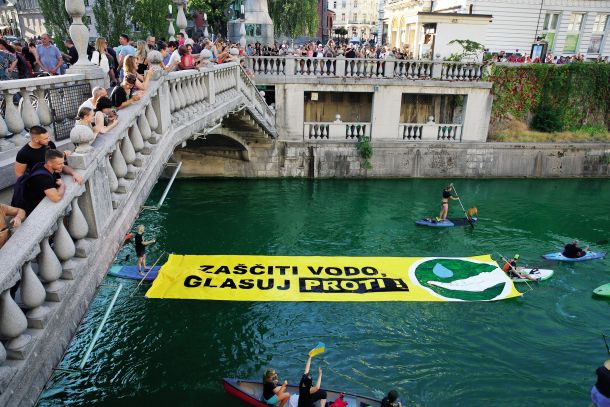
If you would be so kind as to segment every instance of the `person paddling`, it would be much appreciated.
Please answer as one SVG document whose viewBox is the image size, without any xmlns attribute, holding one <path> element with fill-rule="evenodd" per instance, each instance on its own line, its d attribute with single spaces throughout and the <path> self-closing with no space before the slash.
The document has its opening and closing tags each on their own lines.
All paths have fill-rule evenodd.
<svg viewBox="0 0 610 407">
<path fill-rule="evenodd" d="M 537 279 L 531 276 L 526 273 L 520 273 L 520 269 L 517 265 L 517 261 L 519 260 L 520 256 L 519 254 L 515 254 L 513 258 L 506 260 L 505 258 L 505 263 L 502 269 L 511 279 L 522 278 L 533 281 L 536 281 Z"/>
<path fill-rule="evenodd" d="M 578 245 L 579 241 L 575 240 L 571 243 L 569 243 L 564 246 L 564 249 L 562 253 L 564 257 L 571 258 L 577 258 L 582 257 L 586 255 L 589 248 L 589 246 L 587 246 L 583 249 L 579 248 Z"/>
<path fill-rule="evenodd" d="M 156 240 L 152 240 L 146 241 L 143 240 L 143 234 L 146 228 L 142 225 L 138 225 L 137 232 L 135 239 L 135 244 L 136 254 L 138 258 L 138 266 L 137 264 L 138 273 L 142 275 L 148 271 L 146 265 L 146 246 L 147 246 L 156 242 Z"/>
<path fill-rule="evenodd" d="M 591 390 L 591 399 L 594 405 L 598 407 L 610 407 L 610 360 L 607 360 L 603 365 L 597 368 L 596 373 L 597 379 L 595 384 Z"/>
<path fill-rule="evenodd" d="M 454 200 L 460 200 L 452 194 L 453 190 L 453 184 L 449 184 L 442 192 L 441 209 L 439 216 L 436 219 L 438 223 L 446 220 L 448 213 L 449 203 L 448 205 L 449 199 Z"/>
</svg>

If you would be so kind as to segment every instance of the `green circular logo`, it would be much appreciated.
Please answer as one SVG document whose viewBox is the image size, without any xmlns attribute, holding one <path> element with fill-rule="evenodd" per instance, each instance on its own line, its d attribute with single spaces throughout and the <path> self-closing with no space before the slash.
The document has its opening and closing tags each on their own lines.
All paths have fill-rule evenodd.
<svg viewBox="0 0 610 407">
<path fill-rule="evenodd" d="M 409 270 L 409 275 L 412 281 L 436 296 L 450 301 L 487 301 L 505 298 L 511 291 L 512 285 L 503 271 L 494 264 L 468 259 L 444 258 L 425 258 L 413 264 Z"/>
</svg>

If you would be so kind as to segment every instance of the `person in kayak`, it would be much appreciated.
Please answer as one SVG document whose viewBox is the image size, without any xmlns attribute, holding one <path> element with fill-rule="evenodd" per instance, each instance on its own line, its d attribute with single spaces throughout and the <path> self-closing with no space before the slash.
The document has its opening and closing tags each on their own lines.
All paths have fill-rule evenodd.
<svg viewBox="0 0 610 407">
<path fill-rule="evenodd" d="M 511 279 L 522 278 L 533 281 L 537 279 L 531 276 L 526 273 L 520 273 L 517 264 L 518 259 L 519 261 L 520 255 L 516 253 L 511 259 L 507 260 L 505 258 L 505 263 L 502 269 Z"/>
<path fill-rule="evenodd" d="M 579 241 L 575 240 L 571 243 L 569 243 L 564 246 L 564 249 L 562 253 L 564 257 L 571 258 L 577 258 L 582 257 L 586 255 L 589 248 L 589 246 L 587 246 L 583 249 L 579 248 L 578 246 L 578 242 Z"/>
<path fill-rule="evenodd" d="M 449 203 L 448 205 L 449 199 L 454 200 L 458 200 L 460 199 L 452 195 L 453 189 L 453 184 L 449 184 L 442 192 L 441 209 L 439 216 L 435 219 L 439 222 L 446 220 L 448 213 Z"/>
<path fill-rule="evenodd" d="M 290 398 L 290 394 L 286 390 L 288 383 L 285 379 L 281 386 L 278 385 L 278 376 L 274 369 L 267 369 L 263 377 L 263 401 L 269 405 L 276 406 L 279 400 L 280 403 L 280 407 L 284 407 Z"/>
<path fill-rule="evenodd" d="M 610 407 L 610 360 L 607 360 L 604 364 L 596 369 L 596 373 L 597 379 L 595 384 L 591 390 L 591 399 L 594 405 L 598 407 Z"/>
<path fill-rule="evenodd" d="M 310 373 L 310 368 L 312 357 L 309 356 L 306 364 L 304 373 L 300 381 L 299 388 L 299 392 L 298 407 L 314 407 L 314 403 L 319 400 L 320 402 L 320 407 L 325 407 L 327 399 L 327 392 L 320 389 L 322 378 L 322 369 L 318 367 L 318 376 L 316 385 L 313 387 L 312 377 Z"/>
<path fill-rule="evenodd" d="M 399 399 L 398 398 L 398 392 L 395 390 L 391 390 L 386 397 L 383 398 L 381 402 L 381 407 L 402 407 L 402 405 Z"/>
</svg>

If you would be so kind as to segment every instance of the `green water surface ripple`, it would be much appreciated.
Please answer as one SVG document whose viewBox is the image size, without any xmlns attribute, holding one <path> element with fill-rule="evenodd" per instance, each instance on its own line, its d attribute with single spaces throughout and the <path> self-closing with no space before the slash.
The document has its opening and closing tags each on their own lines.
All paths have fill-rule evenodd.
<svg viewBox="0 0 610 407">
<path fill-rule="evenodd" d="M 125 287 L 84 372 L 56 372 L 40 399 L 40 406 L 75 405 L 125 406 L 239 406 L 244 404 L 223 393 L 221 377 L 259 378 L 266 367 L 275 367 L 282 378 L 295 383 L 300 378 L 308 350 L 322 340 L 328 352 L 314 359 L 313 368 L 324 368 L 323 386 L 378 397 L 395 387 L 406 405 L 435 406 L 587 406 L 595 369 L 607 356 L 600 333 L 609 331 L 609 302 L 592 297 L 591 290 L 610 280 L 607 260 L 565 264 L 541 260 L 541 254 L 556 250 L 573 237 L 604 251 L 608 246 L 595 246 L 594 242 L 610 238 L 610 180 L 454 180 L 466 206 L 478 206 L 480 219 L 475 228 L 436 229 L 416 227 L 413 220 L 437 213 L 444 180 L 251 180 L 203 179 L 177 181 L 160 211 L 144 211 L 137 222 L 147 226 L 146 238 L 156 238 L 159 243 L 149 248 L 149 265 L 164 251 L 185 254 L 321 255 L 334 256 L 467 256 L 499 252 L 508 256 L 519 253 L 522 263 L 556 269 L 555 277 L 541 284 L 519 285 L 524 297 L 493 303 L 311 303 L 150 300 L 143 298 L 146 284 L 131 298 L 127 298 L 138 282 L 107 277 L 106 283 Z M 77 368 L 115 290 L 111 287 L 101 287 L 60 366 Z M 132 244 L 118 254 L 116 264 L 136 261 Z M 148 199 L 149 206 L 156 203 L 166 183 L 160 182 Z M 459 204 L 451 202 L 450 214 L 459 215 Z"/>
</svg>

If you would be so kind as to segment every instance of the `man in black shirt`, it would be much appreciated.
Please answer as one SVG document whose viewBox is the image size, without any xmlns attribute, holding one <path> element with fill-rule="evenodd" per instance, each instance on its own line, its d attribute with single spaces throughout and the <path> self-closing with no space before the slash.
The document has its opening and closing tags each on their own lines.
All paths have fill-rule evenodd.
<svg viewBox="0 0 610 407">
<path fill-rule="evenodd" d="M 568 258 L 578 258 L 586 255 L 586 253 L 589 248 L 589 246 L 587 246 L 583 249 L 579 248 L 578 246 L 578 242 L 579 241 L 575 240 L 573 242 L 565 245 L 564 248 L 563 255 Z"/>
<path fill-rule="evenodd" d="M 67 53 L 69 58 L 69 62 L 72 66 L 73 65 L 77 62 L 79 57 L 78 52 L 74 45 L 73 41 L 70 39 L 64 40 L 64 44 L 67 50 Z"/>
<path fill-rule="evenodd" d="M 140 97 L 139 95 L 133 95 L 133 90 L 135 86 L 137 78 L 134 74 L 129 74 L 125 74 L 123 81 L 120 85 L 113 88 L 110 98 L 114 106 L 118 109 L 122 109 L 131 105 L 139 101 Z"/>
<path fill-rule="evenodd" d="M 42 200 L 47 197 L 53 202 L 59 202 L 63 197 L 65 190 L 65 185 L 61 179 L 60 175 L 64 166 L 64 156 L 62 152 L 54 149 L 48 149 L 45 154 L 45 164 L 37 163 L 32 170 L 33 175 L 27 182 L 24 188 L 24 197 L 27 203 L 24 208 L 28 216 Z M 39 168 L 41 170 L 39 175 L 38 173 Z"/>
<path fill-rule="evenodd" d="M 48 132 L 43 126 L 32 126 L 30 133 L 31 141 L 21 148 L 16 157 L 15 174 L 17 178 L 33 168 L 36 163 L 45 163 L 45 153 L 50 149 L 56 149 L 55 144 L 50 140 Z M 72 176 L 74 181 L 80 184 L 83 182 L 82 177 L 76 172 L 72 170 L 68 165 L 63 166 L 63 173 Z M 66 157 L 70 155 L 71 151 L 67 151 L 62 154 Z"/>
</svg>

